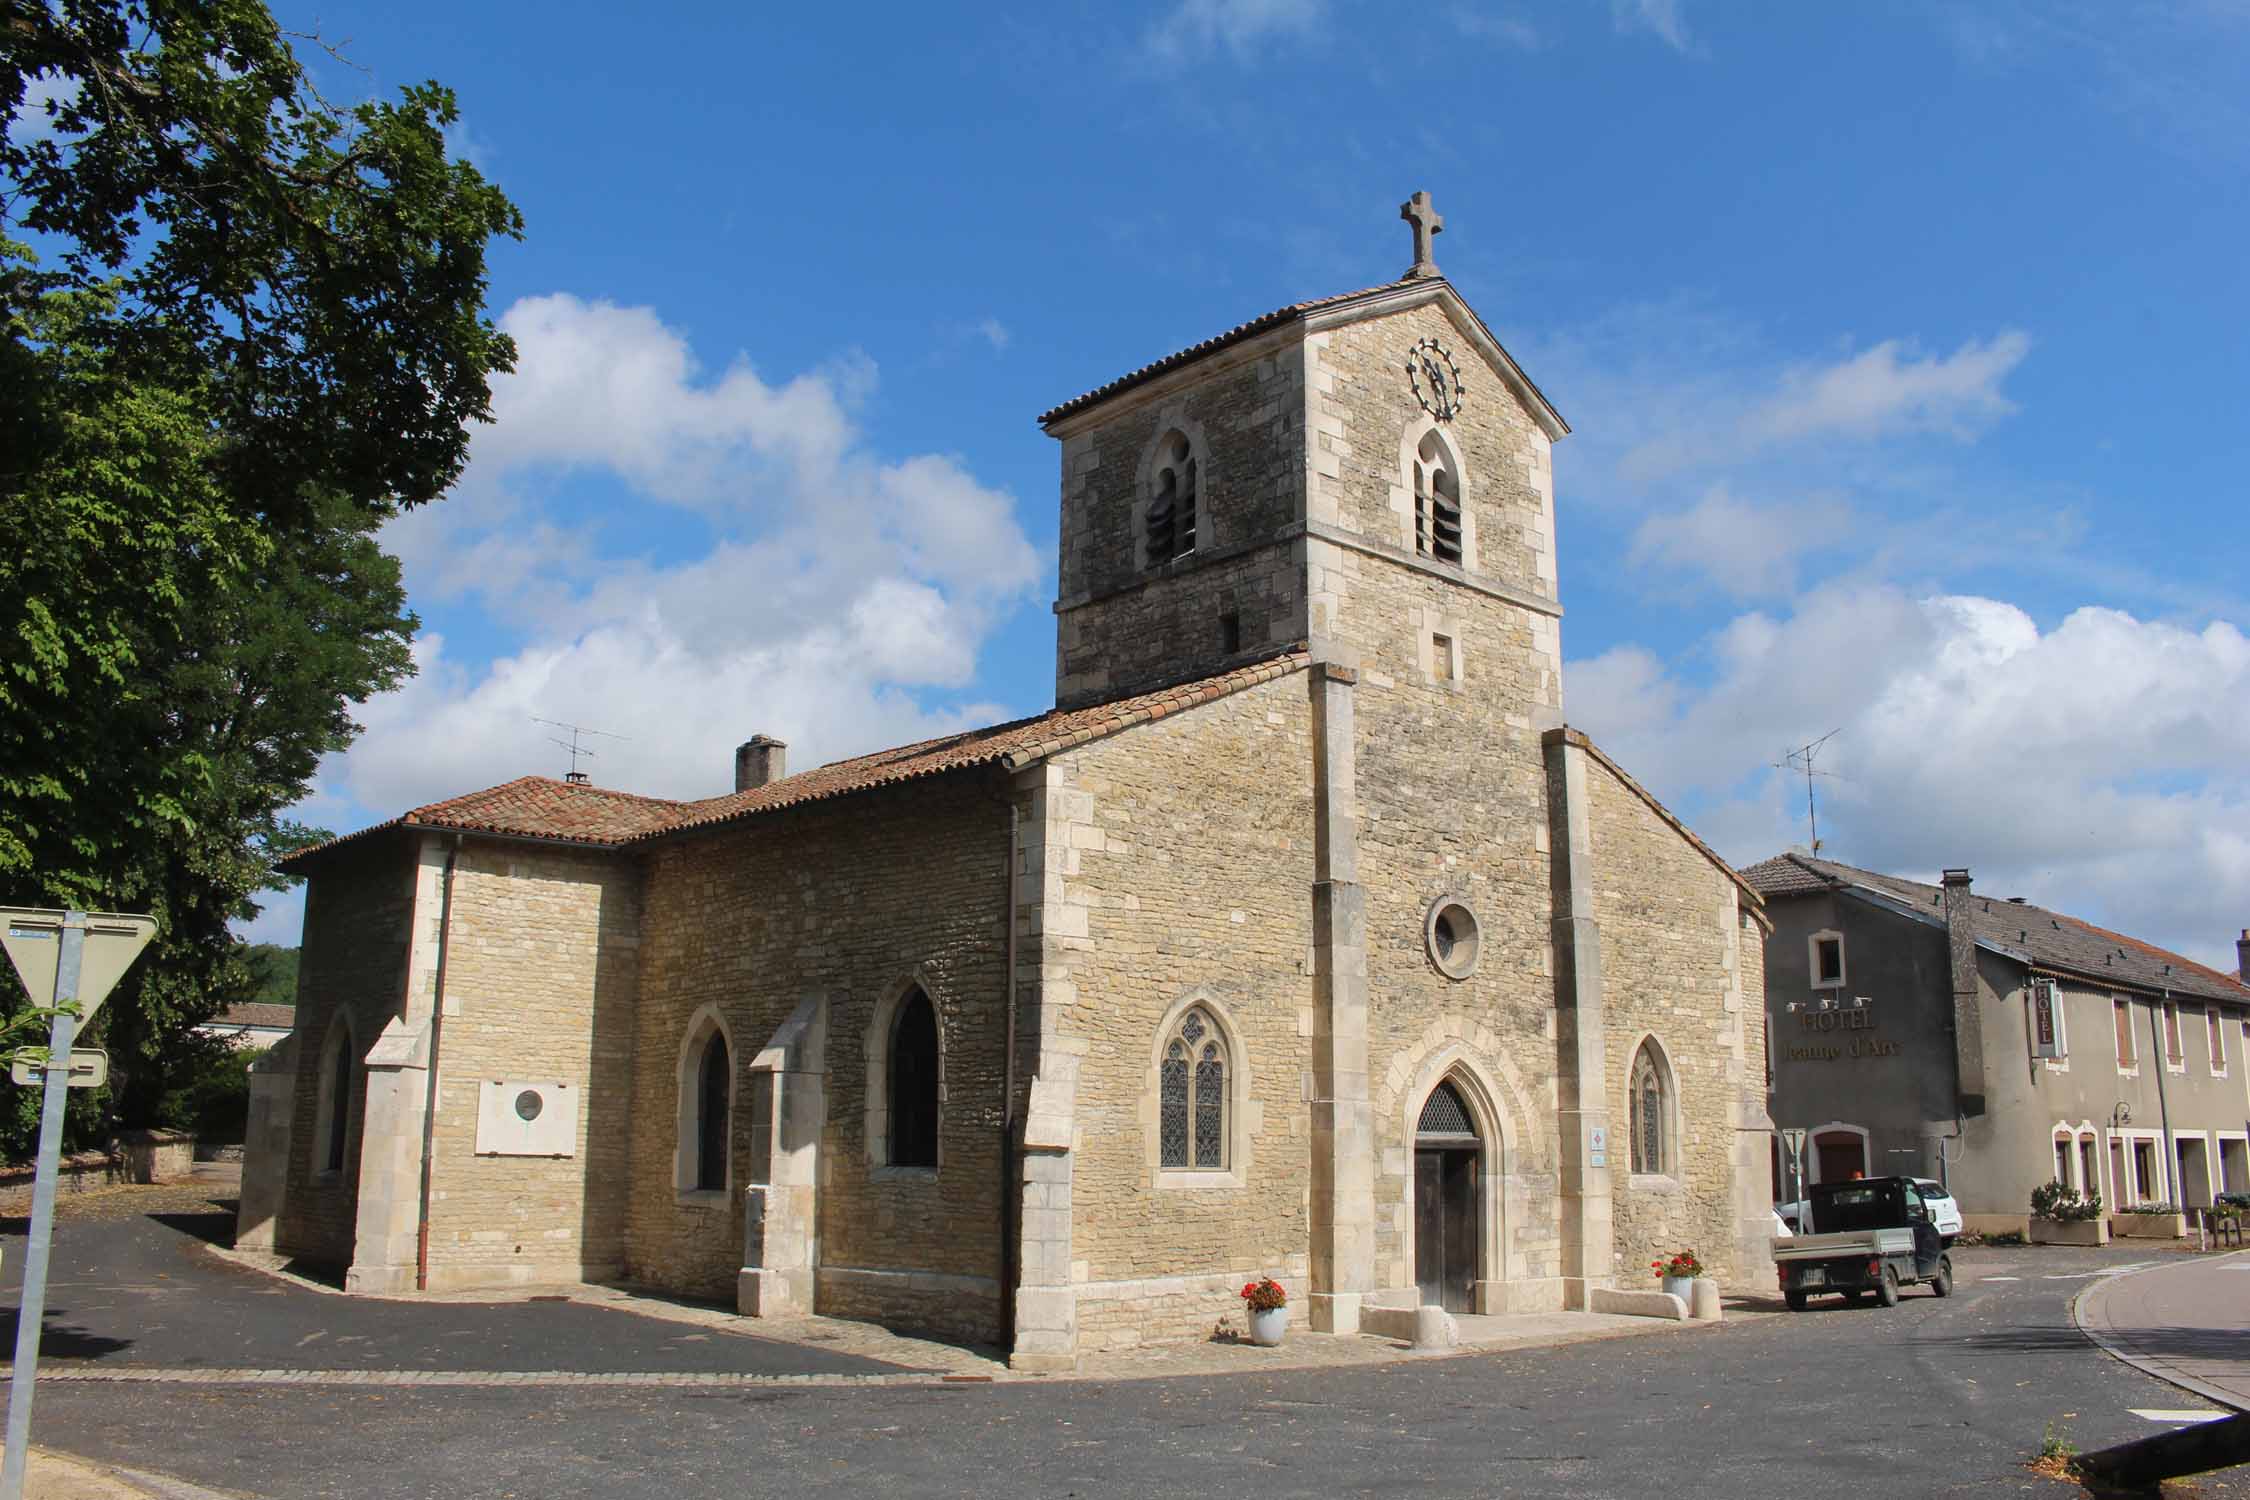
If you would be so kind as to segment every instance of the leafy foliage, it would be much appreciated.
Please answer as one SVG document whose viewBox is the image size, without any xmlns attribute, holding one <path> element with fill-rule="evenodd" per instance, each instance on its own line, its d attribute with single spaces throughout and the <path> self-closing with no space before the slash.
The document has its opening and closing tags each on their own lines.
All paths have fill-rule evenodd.
<svg viewBox="0 0 2250 1500">
<path fill-rule="evenodd" d="M 2103 1203 L 2099 1194 L 2081 1195 L 2077 1189 L 2059 1180 L 2052 1181 L 2034 1189 L 2030 1196 L 2030 1209 L 2033 1216 L 2063 1222 L 2082 1222 L 2100 1218 L 2103 1212 Z"/>
<path fill-rule="evenodd" d="M 254 1003 L 295 1006 L 300 949 L 267 943 L 250 944 L 244 958 L 252 986 L 245 998 Z"/>
<path fill-rule="evenodd" d="M 489 417 L 489 376 L 512 367 L 514 348 L 483 316 L 487 242 L 521 230 L 514 206 L 444 146 L 455 103 L 434 83 L 343 110 L 324 103 L 259 0 L 0 0 L 0 563 L 0 903 L 151 912 L 159 938 L 99 1014 L 88 1042 L 110 1047 L 116 1112 L 129 1125 L 155 1120 L 174 1072 L 197 1064 L 192 1027 L 259 987 L 227 925 L 277 882 L 273 861 L 323 836 L 286 818 L 324 757 L 351 743 L 351 706 L 405 679 L 412 631 L 397 567 L 374 538 L 384 521 L 443 492 L 466 461 L 468 423 Z M 0 988 L 4 1010 L 28 1004 L 11 980 Z"/>
</svg>

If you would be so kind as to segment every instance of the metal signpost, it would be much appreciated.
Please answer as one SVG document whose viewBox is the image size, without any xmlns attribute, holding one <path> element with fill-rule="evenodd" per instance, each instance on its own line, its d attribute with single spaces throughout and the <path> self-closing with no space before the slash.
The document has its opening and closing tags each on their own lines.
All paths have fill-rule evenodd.
<svg viewBox="0 0 2250 1500">
<path fill-rule="evenodd" d="M 1784 1147 L 1785 1163 L 1792 1167 L 1795 1180 L 1793 1193 L 1788 1201 L 1794 1202 L 1801 1201 L 1804 1196 L 1804 1182 L 1803 1149 L 1806 1141 L 1807 1131 L 1801 1128 L 1784 1128 L 1781 1132 Z"/>
<path fill-rule="evenodd" d="M 35 1005 L 46 995 L 54 1011 L 47 1057 L 58 1065 L 46 1066 L 18 1056 L 15 1077 L 39 1076 L 44 1088 L 33 1211 L 28 1240 L 7 1417 L 4 1467 L 0 1467 L 0 1500 L 21 1500 L 25 1481 L 33 1391 L 41 1336 L 65 1103 L 70 1086 L 90 1087 L 106 1078 L 106 1055 L 71 1048 L 77 1033 L 153 936 L 156 923 L 148 916 L 0 907 L 5 949 Z"/>
</svg>

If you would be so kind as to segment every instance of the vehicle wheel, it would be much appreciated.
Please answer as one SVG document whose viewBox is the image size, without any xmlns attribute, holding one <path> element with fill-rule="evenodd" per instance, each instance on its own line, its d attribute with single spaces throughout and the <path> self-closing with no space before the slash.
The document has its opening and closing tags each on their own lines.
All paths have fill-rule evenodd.
<svg viewBox="0 0 2250 1500">
<path fill-rule="evenodd" d="M 1950 1296 L 1953 1290 L 1953 1274 L 1949 1256 L 1941 1255 L 1936 1272 L 1931 1281 L 1931 1287 L 1934 1295 L 1941 1298 Z"/>
<path fill-rule="evenodd" d="M 1886 1307 L 1896 1307 L 1900 1298 L 1900 1289 L 1895 1269 L 1887 1265 L 1883 1269 L 1877 1291 L 1881 1304 Z"/>
<path fill-rule="evenodd" d="M 1785 1300 L 1790 1310 L 1800 1312 L 1806 1309 L 1808 1302 L 1808 1294 L 1800 1290 L 1789 1290 L 1784 1293 Z"/>
</svg>

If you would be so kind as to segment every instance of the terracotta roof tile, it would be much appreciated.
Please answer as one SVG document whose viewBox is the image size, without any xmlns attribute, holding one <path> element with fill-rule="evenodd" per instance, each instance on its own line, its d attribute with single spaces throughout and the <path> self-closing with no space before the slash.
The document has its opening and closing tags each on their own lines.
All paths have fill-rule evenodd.
<svg viewBox="0 0 2250 1500">
<path fill-rule="evenodd" d="M 1019 769 L 1062 750 L 1191 708 L 1303 669 L 1308 657 L 1300 646 L 1227 672 L 1114 701 L 947 735 L 815 768 L 750 790 L 694 801 L 667 801 L 534 775 L 415 809 L 395 819 L 299 853 L 281 863 L 281 869 L 303 874 L 301 862 L 385 830 L 403 828 L 465 831 L 610 848 L 728 823 L 770 811 L 978 765 Z"/>
<path fill-rule="evenodd" d="M 229 1006 L 205 1025 L 220 1027 L 259 1027 L 287 1029 L 293 1027 L 296 1013 L 293 1005 L 258 1002 L 245 1002 Z"/>
<path fill-rule="evenodd" d="M 1388 290 L 1404 283 L 1392 282 L 1310 301 L 1290 304 L 1261 315 L 1137 369 L 1040 414 L 1038 421 L 1045 425 L 1203 355 L 1281 325 L 1308 312 Z"/>
</svg>

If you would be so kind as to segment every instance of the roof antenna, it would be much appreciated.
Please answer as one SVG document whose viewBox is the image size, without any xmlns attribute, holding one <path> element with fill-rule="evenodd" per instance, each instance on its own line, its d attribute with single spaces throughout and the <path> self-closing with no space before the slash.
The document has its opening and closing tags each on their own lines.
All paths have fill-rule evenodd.
<svg viewBox="0 0 2250 1500">
<path fill-rule="evenodd" d="M 598 736 L 626 740 L 627 737 L 610 732 L 534 716 L 532 722 L 570 731 L 570 739 L 566 741 L 556 737 L 548 737 L 549 741 L 568 750 L 571 758 L 565 780 L 572 785 L 585 785 L 590 783 L 590 775 L 577 769 L 581 755 L 589 760 L 596 758 L 595 752 L 579 743 L 582 736 Z"/>
<path fill-rule="evenodd" d="M 1810 853 L 1819 856 L 1822 846 L 1817 831 L 1817 809 L 1815 793 L 1815 777 L 1834 778 L 1834 773 L 1817 770 L 1815 763 L 1820 750 L 1842 730 L 1840 726 L 1803 746 L 1785 751 L 1783 761 L 1773 763 L 1773 768 L 1791 772 L 1801 771 L 1806 780 L 1808 818 L 1810 829 Z"/>
</svg>

